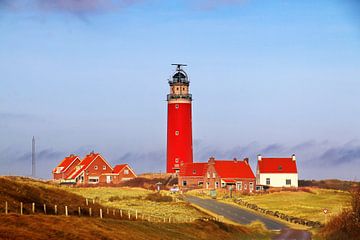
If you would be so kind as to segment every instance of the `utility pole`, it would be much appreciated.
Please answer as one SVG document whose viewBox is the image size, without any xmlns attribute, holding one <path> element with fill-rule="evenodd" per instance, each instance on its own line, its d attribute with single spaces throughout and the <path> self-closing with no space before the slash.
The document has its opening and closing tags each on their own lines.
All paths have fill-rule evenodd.
<svg viewBox="0 0 360 240">
<path fill-rule="evenodd" d="M 32 142 L 32 177 L 35 178 L 36 174 L 36 170 L 35 159 L 36 161 L 35 156 L 35 139 L 33 135 Z"/>
</svg>

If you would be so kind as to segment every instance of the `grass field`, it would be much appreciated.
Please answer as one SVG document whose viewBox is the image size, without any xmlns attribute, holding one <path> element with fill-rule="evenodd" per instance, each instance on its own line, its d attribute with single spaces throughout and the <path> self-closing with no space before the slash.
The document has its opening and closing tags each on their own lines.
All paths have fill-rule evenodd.
<svg viewBox="0 0 360 240">
<path fill-rule="evenodd" d="M 186 221 L 190 218 L 199 218 L 207 216 L 183 201 L 179 201 L 163 202 L 160 203 L 156 201 L 147 200 L 146 197 L 155 192 L 140 188 L 112 188 L 98 187 L 96 188 L 67 188 L 66 190 L 82 196 L 86 198 L 96 199 L 102 205 L 115 208 L 133 211 L 137 210 L 139 214 L 149 215 L 161 218 L 166 217 L 170 217 L 179 221 Z M 162 194 L 166 194 L 164 191 Z"/>
</svg>

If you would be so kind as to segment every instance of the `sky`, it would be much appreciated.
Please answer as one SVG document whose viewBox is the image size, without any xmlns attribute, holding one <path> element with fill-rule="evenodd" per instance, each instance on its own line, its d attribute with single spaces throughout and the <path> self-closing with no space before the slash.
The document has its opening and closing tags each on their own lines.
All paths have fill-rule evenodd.
<svg viewBox="0 0 360 240">
<path fill-rule="evenodd" d="M 191 82 L 190 89 L 193 96 L 193 136 L 195 161 L 205 162 L 211 155 L 218 159 L 249 158 L 254 171 L 256 167 L 256 154 L 266 157 L 288 157 L 296 153 L 300 179 L 324 179 L 335 178 L 360 181 L 360 4 L 354 0 L 306 0 L 300 1 L 214 0 L 0 0 L 0 174 L 31 175 L 31 138 L 35 135 L 37 154 L 37 177 L 50 178 L 52 169 L 66 156 L 72 153 L 83 156 L 91 151 L 99 152 L 112 164 L 128 163 L 139 173 L 165 171 L 167 102 L 166 95 L 169 91 L 167 80 L 174 71 L 172 63 L 184 63 Z"/>
</svg>

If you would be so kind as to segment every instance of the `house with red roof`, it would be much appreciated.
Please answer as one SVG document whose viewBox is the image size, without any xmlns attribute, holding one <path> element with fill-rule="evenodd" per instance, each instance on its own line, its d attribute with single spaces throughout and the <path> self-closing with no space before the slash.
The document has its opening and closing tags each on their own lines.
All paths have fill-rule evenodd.
<svg viewBox="0 0 360 240">
<path fill-rule="evenodd" d="M 58 165 L 59 166 L 55 167 L 52 171 L 53 177 L 54 180 L 58 180 L 67 178 L 69 174 L 69 173 L 73 172 L 73 171 L 78 164 L 79 164 L 81 160 L 80 160 L 79 156 L 72 154 L 63 159 Z"/>
<path fill-rule="evenodd" d="M 105 173 L 100 176 L 100 182 L 105 183 L 105 182 L 108 183 L 118 184 L 124 181 L 130 180 L 137 177 L 137 176 L 132 168 L 127 164 L 122 164 L 120 165 L 116 165 L 113 169 L 112 173 Z"/>
<path fill-rule="evenodd" d="M 204 178 L 208 163 L 206 162 L 202 162 L 200 163 L 189 163 L 183 164 L 181 165 L 180 170 L 178 177 L 178 181 L 183 189 L 203 188 L 204 182 Z"/>
<path fill-rule="evenodd" d="M 257 185 L 261 186 L 278 187 L 298 187 L 298 174 L 295 154 L 288 158 L 265 158 L 260 155 L 258 155 L 257 169 L 256 174 L 256 181 Z"/>
<path fill-rule="evenodd" d="M 61 183 L 78 184 L 97 184 L 101 183 L 108 184 L 118 184 L 122 181 L 129 180 L 133 178 L 137 177 L 133 169 L 127 164 L 116 165 L 114 168 L 107 162 L 105 158 L 98 153 L 91 152 L 91 153 L 87 155 L 81 160 L 78 156 L 72 155 L 66 158 L 53 170 L 53 174 L 54 180 L 60 180 Z"/>
<path fill-rule="evenodd" d="M 231 189 L 235 191 L 248 192 L 253 192 L 256 188 L 256 179 L 254 174 L 249 163 L 248 157 L 242 160 L 238 160 L 235 158 L 232 160 L 217 160 L 213 157 L 211 157 L 208 162 L 204 180 L 206 189 L 211 189 L 224 188 Z"/>
</svg>

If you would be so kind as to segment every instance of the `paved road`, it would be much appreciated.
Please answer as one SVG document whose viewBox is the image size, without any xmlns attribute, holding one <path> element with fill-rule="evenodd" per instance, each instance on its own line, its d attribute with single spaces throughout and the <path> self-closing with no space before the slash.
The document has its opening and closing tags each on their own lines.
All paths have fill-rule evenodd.
<svg viewBox="0 0 360 240">
<path fill-rule="evenodd" d="M 199 198 L 192 196 L 186 196 L 187 201 L 191 203 L 195 204 L 210 211 L 214 213 L 225 217 L 235 222 L 242 224 L 249 224 L 254 221 L 259 221 L 263 222 L 268 229 L 273 230 L 280 230 L 288 227 L 281 223 L 260 215 L 251 212 L 229 204 L 224 203 L 211 199 L 205 199 Z"/>
<path fill-rule="evenodd" d="M 225 217 L 235 222 L 242 224 L 248 224 L 254 221 L 259 221 L 263 222 L 268 229 L 281 231 L 280 234 L 274 237 L 274 240 L 290 240 L 288 239 L 297 240 L 311 240 L 311 235 L 308 231 L 291 229 L 284 224 L 266 217 L 240 208 L 232 205 L 216 201 L 217 200 L 199 198 L 192 196 L 185 196 L 186 200 L 191 203 L 195 204 L 214 213 Z"/>
</svg>

